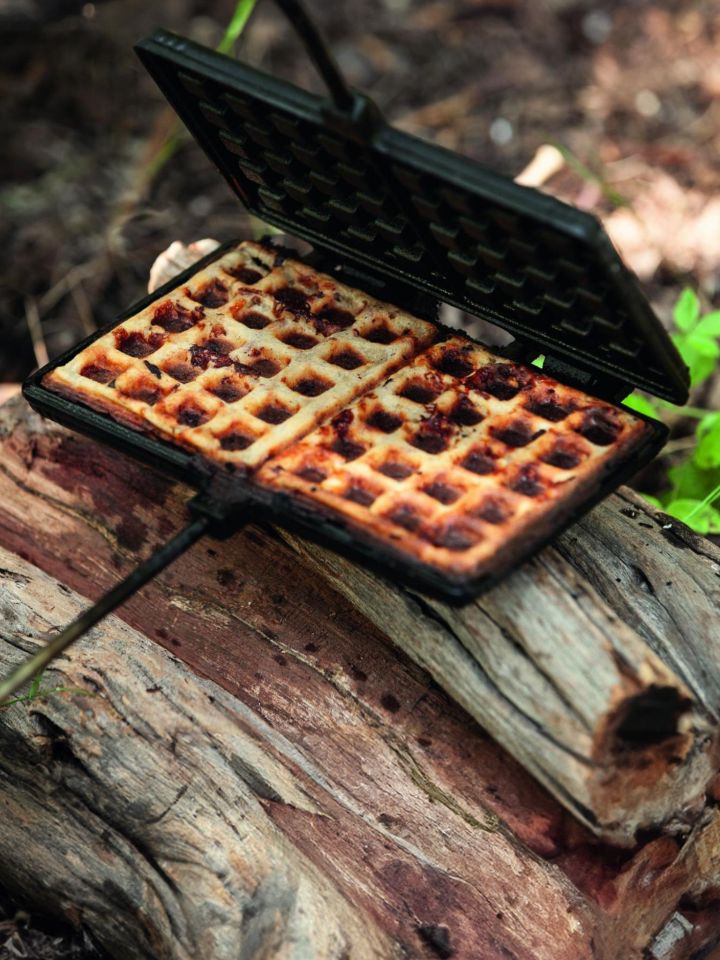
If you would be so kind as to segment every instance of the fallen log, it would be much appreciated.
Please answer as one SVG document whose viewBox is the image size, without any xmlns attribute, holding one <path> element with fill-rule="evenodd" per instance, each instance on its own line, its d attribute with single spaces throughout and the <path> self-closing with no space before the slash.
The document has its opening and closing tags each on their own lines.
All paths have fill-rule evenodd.
<svg viewBox="0 0 720 960">
<path fill-rule="evenodd" d="M 717 604 L 720 552 L 701 537 L 683 541 L 629 491 L 623 490 L 479 601 L 458 608 L 397 586 L 336 554 L 289 533 L 251 528 L 236 540 L 245 554 L 236 569 L 224 564 L 214 573 L 247 618 L 278 639 L 287 620 L 286 585 L 293 576 L 316 587 L 318 573 L 356 607 L 360 623 L 370 620 L 443 687 L 578 818 L 607 841 L 632 847 L 639 831 L 656 830 L 686 834 L 704 807 L 706 786 L 717 768 L 719 684 L 714 667 L 720 644 Z M 16 399 L 0 411 L 0 540 L 74 587 L 96 596 L 128 571 L 139 555 L 164 541 L 184 517 L 188 491 L 88 440 L 41 421 Z M 317 605 L 298 598 L 291 614 L 308 636 L 314 635 Z M 176 638 L 161 613 L 166 603 L 158 586 L 147 594 L 157 596 L 156 628 L 159 641 L 171 645 Z M 217 586 L 204 568 L 193 573 L 193 593 L 208 597 Z M 188 655 L 197 668 L 207 673 L 206 652 L 193 645 Z M 146 621 L 132 619 L 140 601 L 132 601 L 122 615 L 145 629 Z M 83 548 L 78 550 L 77 522 L 81 523 Z M 227 546 L 207 548 L 220 558 Z M 255 566 L 257 583 L 245 576 Z"/>
<path fill-rule="evenodd" d="M 289 627 L 282 650 L 256 630 L 242 638 L 242 624 L 217 591 L 215 607 L 199 606 L 186 578 L 207 556 L 198 544 L 163 587 L 167 611 L 183 610 L 175 625 L 186 655 L 190 636 L 205 638 L 208 621 L 221 620 L 226 644 L 256 679 L 256 688 L 246 679 L 239 697 L 197 674 L 164 647 L 112 616 L 46 671 L 38 696 L 0 710 L 0 882 L 45 911 L 51 910 L 88 929 L 112 957 L 157 960 L 264 958 L 271 960 L 391 960 L 448 957 L 464 960 L 683 960 L 702 955 L 720 938 L 720 816 L 709 805 L 684 841 L 665 836 L 649 841 L 631 853 L 599 845 L 402 656 L 393 656 L 371 629 L 362 653 L 367 680 L 347 674 L 345 632 L 326 621 L 321 666 Z M 86 604 L 74 591 L 0 547 L 0 669 L 6 670 Z M 374 670 L 381 670 L 386 708 L 367 691 Z M 401 699 L 413 693 L 410 709 L 390 709 L 391 690 Z M 288 690 L 287 669 L 294 660 L 300 669 Z"/>
</svg>

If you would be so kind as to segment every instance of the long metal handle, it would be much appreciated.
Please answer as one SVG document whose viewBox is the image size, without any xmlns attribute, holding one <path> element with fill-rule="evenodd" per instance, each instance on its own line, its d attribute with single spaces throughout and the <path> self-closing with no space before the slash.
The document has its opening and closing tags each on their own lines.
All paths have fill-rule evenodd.
<svg viewBox="0 0 720 960">
<path fill-rule="evenodd" d="M 352 110 L 354 98 L 335 60 L 324 41 L 317 27 L 302 4 L 299 0 L 274 0 L 288 19 L 299 36 L 328 89 L 337 108 L 343 111 Z"/>
<path fill-rule="evenodd" d="M 46 646 L 21 663 L 10 675 L 0 682 L 0 706 L 4 703 L 22 686 L 50 664 L 57 657 L 95 625 L 119 606 L 163 569 L 183 553 L 204 534 L 212 521 L 209 516 L 199 515 L 172 539 L 144 561 L 121 582 L 48 642 Z"/>
</svg>

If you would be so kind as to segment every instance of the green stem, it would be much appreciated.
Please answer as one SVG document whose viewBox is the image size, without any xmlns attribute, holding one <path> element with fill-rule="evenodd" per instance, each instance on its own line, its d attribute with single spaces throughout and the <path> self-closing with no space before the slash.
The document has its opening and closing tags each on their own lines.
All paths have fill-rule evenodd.
<svg viewBox="0 0 720 960">
<path fill-rule="evenodd" d="M 226 54 L 230 52 L 244 29 L 258 0 L 239 0 L 232 17 L 216 49 L 221 53 Z M 147 168 L 145 179 L 148 185 L 154 181 L 158 174 L 174 154 L 182 142 L 184 129 L 177 120 L 172 129 L 168 134 L 165 141 Z"/>
<path fill-rule="evenodd" d="M 700 408 L 689 406 L 680 407 L 667 401 L 659 400 L 656 402 L 664 409 L 671 411 L 679 416 L 686 416 L 691 418 L 702 419 L 713 411 Z"/>
<path fill-rule="evenodd" d="M 708 506 L 712 504 L 712 502 L 720 496 L 720 484 L 718 484 L 684 519 L 683 522 L 687 524 L 695 515 L 699 513 Z"/>
<path fill-rule="evenodd" d="M 255 7 L 257 0 L 239 0 L 236 6 L 230 22 L 216 50 L 221 53 L 228 53 L 233 47 L 235 43 L 243 31 Z"/>
</svg>

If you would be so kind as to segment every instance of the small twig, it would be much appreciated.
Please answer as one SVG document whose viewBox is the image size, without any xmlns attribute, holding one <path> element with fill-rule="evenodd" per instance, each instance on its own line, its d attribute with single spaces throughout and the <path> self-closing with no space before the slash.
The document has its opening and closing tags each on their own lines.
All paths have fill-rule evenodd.
<svg viewBox="0 0 720 960">
<path fill-rule="evenodd" d="M 81 322 L 82 327 L 85 335 L 90 335 L 98 328 L 94 320 L 91 303 L 81 281 L 70 287 L 70 293 Z"/>
<path fill-rule="evenodd" d="M 31 338 L 37 367 L 43 367 L 48 363 L 49 357 L 42 328 L 37 302 L 33 297 L 29 296 L 25 298 L 25 314 L 28 328 Z"/>
</svg>

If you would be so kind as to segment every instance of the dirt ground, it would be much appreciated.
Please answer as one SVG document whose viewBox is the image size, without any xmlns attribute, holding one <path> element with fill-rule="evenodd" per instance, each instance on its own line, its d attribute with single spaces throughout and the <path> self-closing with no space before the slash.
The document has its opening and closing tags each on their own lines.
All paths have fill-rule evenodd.
<svg viewBox="0 0 720 960">
<path fill-rule="evenodd" d="M 601 215 L 616 245 L 641 279 L 661 318 L 667 322 L 681 286 L 692 284 L 708 307 L 720 299 L 720 196 L 717 191 L 720 148 L 720 0 L 649 2 L 596 0 L 307 0 L 352 84 L 372 95 L 392 121 L 409 131 L 459 151 L 514 177 L 526 169 L 543 145 L 558 145 L 566 158 L 540 177 L 543 189 Z M 174 239 L 188 241 L 208 236 L 223 240 L 249 234 L 249 218 L 199 148 L 186 138 L 166 163 L 160 162 L 173 119 L 132 52 L 132 42 L 161 25 L 210 45 L 217 45 L 234 7 L 232 0 L 113 0 L 85 4 L 66 0 L 1 0 L 0 5 L 0 240 L 4 253 L 0 268 L 0 384 L 18 382 L 47 355 L 53 356 L 130 304 L 144 291 L 150 262 Z M 316 90 L 321 89 L 310 65 L 272 2 L 261 0 L 237 51 L 244 60 Z M 7 898 L 0 900 L 0 958 L 96 958 L 82 938 L 56 931 L 36 934 Z M 719 394 L 717 376 L 704 396 Z"/>
</svg>

